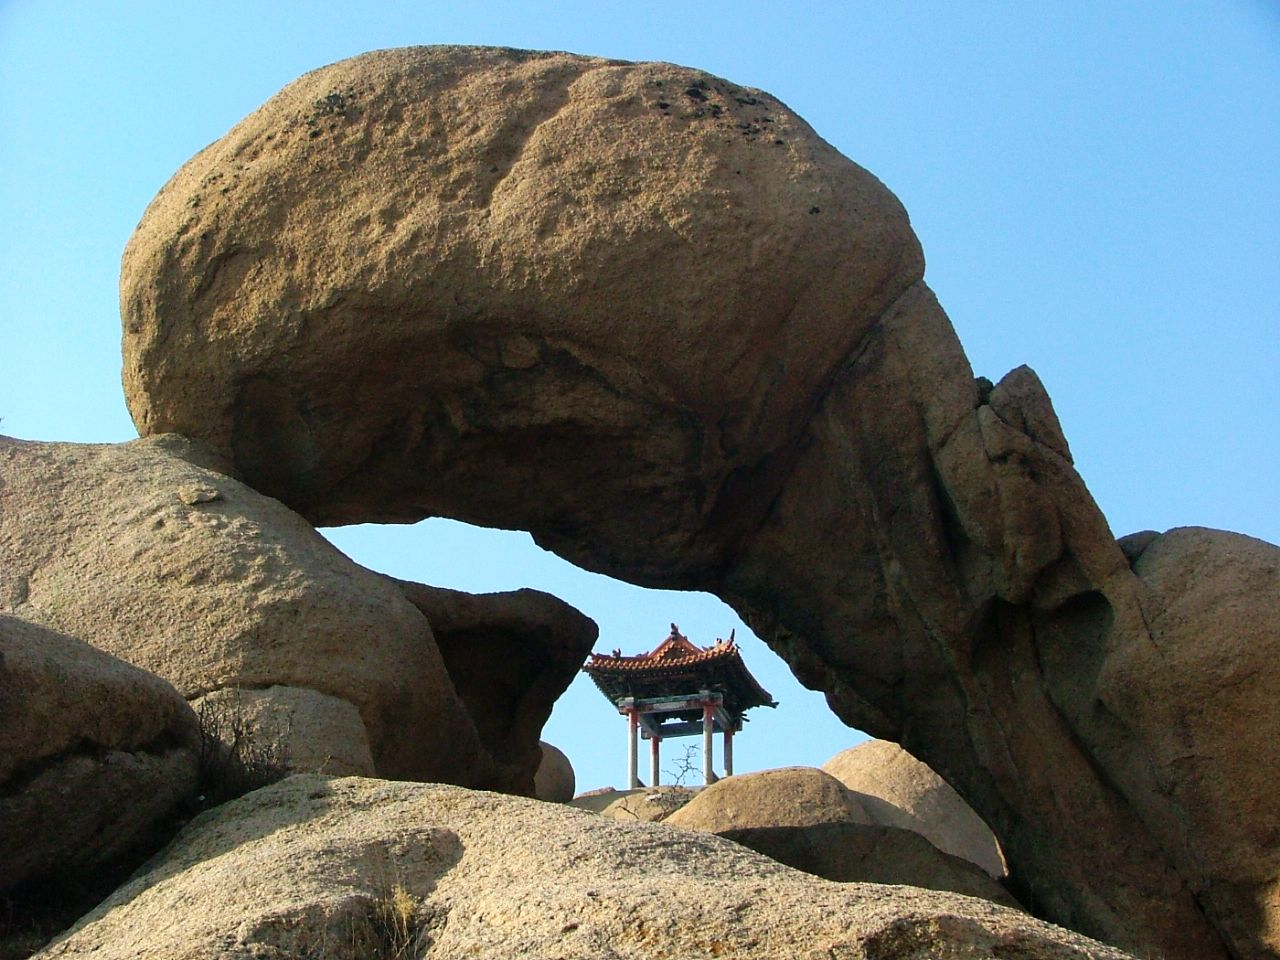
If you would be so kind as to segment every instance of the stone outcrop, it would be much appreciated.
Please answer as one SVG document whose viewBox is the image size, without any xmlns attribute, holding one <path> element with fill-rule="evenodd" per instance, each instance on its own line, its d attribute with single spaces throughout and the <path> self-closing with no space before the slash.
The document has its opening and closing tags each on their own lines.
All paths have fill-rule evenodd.
<svg viewBox="0 0 1280 960">
<path fill-rule="evenodd" d="M 671 825 L 720 833 L 729 829 L 763 827 L 795 827 L 842 822 L 869 824 L 873 822 L 857 796 L 829 774 L 812 767 L 787 767 L 728 777 L 706 787 L 665 821 Z"/>
<path fill-rule="evenodd" d="M 454 686 L 475 725 L 486 751 L 509 769 L 520 772 L 521 793 L 534 794 L 534 778 L 543 757 L 539 737 L 556 701 L 576 676 L 599 634 L 596 624 L 573 607 L 548 593 L 527 589 L 478 595 L 399 580 L 394 582 L 408 600 L 426 616 Z M 572 769 L 569 773 L 568 799 L 572 797 Z"/>
<path fill-rule="evenodd" d="M 310 772 L 341 776 L 375 776 L 376 770 L 364 723 L 354 705 L 349 701 L 307 688 L 274 685 L 262 690 L 226 687 L 190 701 L 197 713 L 213 717 L 212 728 L 240 724 L 260 744 L 270 744 L 273 759 L 292 772 Z"/>
<path fill-rule="evenodd" d="M 1249 537 L 1203 528 L 1178 528 L 1153 539 L 1133 565 L 1142 587 L 1141 606 L 1151 634 L 1116 649 L 1108 663 L 1117 710 L 1136 734 L 1126 761 L 1146 821 L 1159 827 L 1160 836 L 1213 918 L 1228 933 L 1240 956 L 1268 957 L 1280 954 L 1280 805 L 1275 784 L 1280 783 L 1280 679 L 1280 547 Z"/>
<path fill-rule="evenodd" d="M 552 744 L 542 741 L 539 745 L 541 750 L 541 759 L 534 776 L 534 796 L 547 802 L 568 803 L 574 798 L 576 783 L 573 767 L 567 756 Z"/>
<path fill-rule="evenodd" d="M 199 817 L 150 866 L 36 957 L 94 956 L 95 960 L 142 957 L 315 956 L 352 960 L 409 945 L 414 955 L 558 958 L 869 956 L 977 958 L 1020 957 L 1030 960 L 1120 960 L 1122 953 L 1004 907 L 953 894 L 859 884 L 834 884 L 803 874 L 715 836 L 647 824 L 626 824 L 556 805 L 438 785 L 303 776 L 263 789 Z"/>
<path fill-rule="evenodd" d="M 860 801 L 875 823 L 910 830 L 920 834 L 939 850 L 977 864 L 993 877 L 1004 876 L 1005 868 L 998 844 L 990 830 L 954 790 L 932 770 L 895 744 L 879 740 L 871 740 L 840 752 L 821 767 L 860 797 Z"/>
<path fill-rule="evenodd" d="M 896 884 L 961 893 L 1013 906 L 1017 905 L 1001 886 L 973 864 L 939 850 L 923 837 L 905 828 L 877 824 L 867 798 L 854 793 L 825 771 L 806 767 L 791 767 L 729 777 L 708 786 L 663 821 L 672 826 L 716 833 L 793 867 L 834 881 Z"/>
<path fill-rule="evenodd" d="M 0 895 L 26 881 L 78 882 L 111 861 L 153 841 L 159 825 L 191 801 L 195 794 L 199 753 L 196 718 L 183 698 L 166 682 L 63 633 L 7 615 L 0 615 Z"/>
<path fill-rule="evenodd" d="M 998 882 L 967 860 L 944 853 L 914 831 L 896 827 L 849 822 L 799 825 L 732 827 L 713 832 L 796 869 L 833 881 L 900 885 L 963 894 L 1018 908 L 1017 902 Z"/>
<path fill-rule="evenodd" d="M 572 806 L 608 817 L 626 821 L 661 822 L 688 803 L 702 789 L 671 785 L 618 791 L 610 787 L 576 796 L 571 802 Z"/>
<path fill-rule="evenodd" d="M 368 756 L 381 776 L 450 782 L 532 793 L 540 726 L 571 677 L 574 650 L 579 664 L 594 637 L 594 624 L 558 601 L 530 591 L 484 599 L 413 587 L 414 598 L 433 597 L 450 653 L 442 657 L 427 619 L 404 595 L 409 588 L 357 566 L 328 543 L 300 515 L 207 466 L 220 463 L 196 444 L 167 436 L 118 445 L 44 444 L 0 438 L 0 471 L 6 504 L 0 515 L 0 545 L 7 560 L 0 571 L 0 610 L 8 609 L 56 627 L 170 681 L 190 700 L 234 689 L 269 737 L 291 728 L 287 750 L 297 768 L 362 770 Z M 503 652 L 505 664 L 468 673 L 468 642 Z M 468 705 L 485 701 L 485 683 L 513 715 L 502 719 L 489 711 L 470 716 Z M 338 738 L 334 743 L 307 741 L 310 735 Z"/>
<path fill-rule="evenodd" d="M 1049 398 L 1033 371 L 1022 366 L 995 384 L 975 378 L 946 315 L 922 280 L 922 253 L 897 200 L 773 98 L 685 68 L 498 50 L 416 49 L 375 53 L 307 74 L 187 164 L 153 201 L 126 250 L 122 279 L 126 394 L 141 432 L 182 431 L 206 440 L 253 484 L 319 522 L 415 519 L 432 514 L 531 531 L 537 541 L 582 566 L 652 586 L 706 589 L 727 600 L 850 725 L 900 744 L 950 782 L 999 837 L 1018 896 L 1040 915 L 1140 951 L 1199 960 L 1274 950 L 1269 897 L 1275 842 L 1257 831 L 1225 829 L 1233 841 L 1202 864 L 1186 836 L 1198 790 L 1210 784 L 1261 823 L 1280 822 L 1280 792 L 1229 779 L 1242 753 L 1189 758 L 1162 752 L 1152 715 L 1192 715 L 1196 705 L 1170 670 L 1150 671 L 1160 613 L 1138 568 L 1158 541 L 1134 560 L 1118 545 L 1076 471 Z M 1211 687 L 1224 730 L 1280 690 L 1274 655 L 1244 682 Z M 1275 646 L 1274 621 L 1257 619 L 1260 650 Z M 1215 620 L 1209 648 L 1238 642 Z M 1259 718 L 1260 736 L 1277 738 L 1275 713 Z"/>
</svg>

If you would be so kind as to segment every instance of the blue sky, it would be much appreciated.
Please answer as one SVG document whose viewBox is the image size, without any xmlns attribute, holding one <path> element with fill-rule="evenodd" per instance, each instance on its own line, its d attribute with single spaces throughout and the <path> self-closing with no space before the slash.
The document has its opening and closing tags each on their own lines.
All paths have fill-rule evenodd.
<svg viewBox="0 0 1280 960">
<path fill-rule="evenodd" d="M 1155 2 L 870 2 L 649 4 L 598 2 L 222 3 L 0 1 L 0 431 L 29 439 L 112 442 L 135 436 L 119 387 L 118 263 L 123 246 L 150 198 L 182 163 L 301 72 L 371 49 L 424 43 L 483 43 L 677 62 L 767 90 L 785 101 L 833 145 L 882 179 L 904 202 L 925 247 L 928 279 L 950 316 L 977 372 L 994 380 L 1024 361 L 1036 369 L 1053 397 L 1080 470 L 1117 533 L 1200 523 L 1280 542 L 1280 7 L 1274 0 Z M 561 595 L 601 623 L 601 648 L 649 649 L 675 620 L 700 644 L 744 627 L 714 598 L 645 591 L 576 570 L 532 545 L 528 537 L 431 521 L 415 526 L 331 531 L 341 548 L 366 566 L 412 579 L 476 591 L 535 586 Z M 801 690 L 777 658 L 747 637 L 747 659 L 783 707 L 758 713 L 736 749 L 738 769 L 820 762 L 860 737 L 827 714 L 821 696 Z M 546 735 L 570 754 L 584 788 L 621 780 L 624 728 L 600 695 L 581 682 L 559 704 Z"/>
</svg>

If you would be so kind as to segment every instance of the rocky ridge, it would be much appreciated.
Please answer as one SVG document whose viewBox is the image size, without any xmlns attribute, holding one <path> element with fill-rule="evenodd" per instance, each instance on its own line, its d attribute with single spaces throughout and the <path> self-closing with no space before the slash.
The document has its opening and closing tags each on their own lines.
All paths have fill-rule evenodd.
<svg viewBox="0 0 1280 960">
<path fill-rule="evenodd" d="M 624 823 L 557 805 L 444 786 L 299 775 L 201 816 L 143 872 L 41 953 L 38 958 L 92 956 L 99 960 L 149 957 L 322 956 L 348 960 L 399 945 L 440 960 L 466 956 L 572 958 L 679 956 L 783 957 L 790 956 L 1005 958 L 1014 956 L 1047 960 L 1119 960 L 1124 954 L 1006 908 L 963 896 L 897 887 L 831 883 L 795 871 L 726 840 L 654 824 Z M 381 924 L 389 909 L 403 924 Z"/>
<path fill-rule="evenodd" d="M 0 547 L 7 559 L 0 571 L 0 608 L 51 626 L 168 680 L 192 701 L 232 695 L 267 726 L 263 737 L 274 740 L 289 726 L 286 749 L 296 767 L 496 787 L 531 794 L 541 726 L 595 639 L 595 624 L 562 602 L 534 591 L 478 597 L 395 582 L 352 563 L 294 512 L 215 468 L 228 468 L 196 443 L 170 436 L 117 445 L 52 444 L 0 438 L 5 508 L 0 514 Z M 421 603 L 430 596 L 451 652 L 443 657 L 430 623 L 405 591 Z M 484 703 L 486 690 L 515 707 L 512 716 L 468 712 L 471 705 Z M 506 655 L 488 668 L 468 660 L 467 646 L 482 643 Z M 501 673 L 519 667 L 518 690 Z"/>
</svg>

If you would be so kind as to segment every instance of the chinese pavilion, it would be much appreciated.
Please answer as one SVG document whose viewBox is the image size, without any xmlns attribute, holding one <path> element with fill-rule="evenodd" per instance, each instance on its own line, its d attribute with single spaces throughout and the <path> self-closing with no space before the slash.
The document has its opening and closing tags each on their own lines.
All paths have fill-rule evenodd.
<svg viewBox="0 0 1280 960">
<path fill-rule="evenodd" d="M 633 789 L 640 785 L 637 767 L 638 735 L 650 741 L 650 781 L 655 787 L 659 782 L 660 743 L 664 738 L 703 734 L 703 781 L 710 785 L 716 778 L 713 768 L 713 732 L 722 732 L 725 776 L 732 775 L 734 733 L 742 729 L 747 709 L 759 706 L 778 706 L 747 670 L 733 636 L 704 649 L 692 644 L 672 623 L 670 635 L 651 653 L 624 657 L 618 649 L 607 655 L 593 653 L 583 668 L 606 697 L 628 718 L 628 784 Z"/>
</svg>

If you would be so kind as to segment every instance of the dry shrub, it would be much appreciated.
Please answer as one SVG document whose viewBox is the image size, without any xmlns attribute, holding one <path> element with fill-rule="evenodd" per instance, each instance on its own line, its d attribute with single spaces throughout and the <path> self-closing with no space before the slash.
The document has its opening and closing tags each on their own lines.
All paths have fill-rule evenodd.
<svg viewBox="0 0 1280 960">
<path fill-rule="evenodd" d="M 201 702 L 197 711 L 201 739 L 199 773 L 198 802 L 204 808 L 215 806 L 282 779 L 289 774 L 287 751 L 282 743 L 264 736 L 261 728 L 252 723 L 237 689 L 227 696 L 208 696 Z"/>
</svg>

